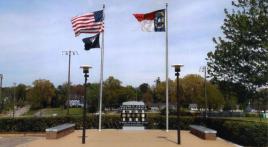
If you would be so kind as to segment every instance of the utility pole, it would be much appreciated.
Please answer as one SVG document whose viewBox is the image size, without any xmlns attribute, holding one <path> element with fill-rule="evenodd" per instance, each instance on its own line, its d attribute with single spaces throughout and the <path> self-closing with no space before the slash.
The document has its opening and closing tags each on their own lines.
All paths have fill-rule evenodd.
<svg viewBox="0 0 268 147">
<path fill-rule="evenodd" d="M 63 56 L 64 55 L 68 55 L 69 58 L 68 63 L 68 92 L 67 107 L 67 115 L 69 115 L 69 110 L 70 96 L 71 96 L 70 91 L 71 93 L 70 86 L 70 82 L 71 84 L 70 79 L 70 75 L 71 61 L 71 56 L 74 55 L 78 55 L 78 53 L 79 52 L 70 50 L 68 51 L 62 51 Z"/>
<path fill-rule="evenodd" d="M 2 94 L 2 86 L 3 74 L 0 74 L 0 105 L 1 109 L 3 109 L 3 105 Z"/>
<path fill-rule="evenodd" d="M 14 90 L 13 103 L 13 119 L 15 116 L 15 106 L 16 92 L 16 83 L 14 81 Z"/>
<path fill-rule="evenodd" d="M 202 66 L 201 69 L 203 73 L 204 71 L 204 89 L 205 103 L 205 118 L 207 118 L 208 117 L 207 112 L 208 105 L 207 102 L 208 104 L 207 99 L 207 87 L 206 83 L 207 73 L 207 67 L 206 66 Z"/>
</svg>

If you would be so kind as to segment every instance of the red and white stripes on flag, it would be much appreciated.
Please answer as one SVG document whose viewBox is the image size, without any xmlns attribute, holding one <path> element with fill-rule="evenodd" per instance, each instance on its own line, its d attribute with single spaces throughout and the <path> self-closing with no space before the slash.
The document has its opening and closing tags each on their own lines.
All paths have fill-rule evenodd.
<svg viewBox="0 0 268 147">
<path fill-rule="evenodd" d="M 104 31 L 104 25 L 103 18 L 104 20 L 103 14 L 103 10 L 99 10 L 101 11 L 96 11 L 91 13 L 87 13 L 83 15 L 79 16 L 73 17 L 71 21 L 73 29 L 75 33 L 75 36 L 79 36 L 82 33 L 87 33 L 89 34 L 94 33 L 99 33 L 103 31 Z"/>
</svg>

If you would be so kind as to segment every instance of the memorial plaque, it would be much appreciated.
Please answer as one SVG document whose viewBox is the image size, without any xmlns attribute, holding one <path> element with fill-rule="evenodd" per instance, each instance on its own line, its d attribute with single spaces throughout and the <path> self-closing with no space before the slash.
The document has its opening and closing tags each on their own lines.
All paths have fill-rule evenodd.
<svg viewBox="0 0 268 147">
<path fill-rule="evenodd" d="M 144 103 L 145 102 L 133 101 L 127 101 L 129 102 L 124 102 L 120 108 L 121 110 L 121 123 L 123 126 L 123 130 L 144 130 L 144 124 L 146 124 L 146 115 L 145 113 L 146 107 Z"/>
</svg>

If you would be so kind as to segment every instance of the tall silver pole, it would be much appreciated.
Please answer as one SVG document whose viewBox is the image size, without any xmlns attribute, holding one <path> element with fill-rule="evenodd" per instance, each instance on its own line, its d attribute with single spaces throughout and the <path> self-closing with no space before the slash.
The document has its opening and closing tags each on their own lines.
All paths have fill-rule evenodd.
<svg viewBox="0 0 268 147">
<path fill-rule="evenodd" d="M 102 117 L 102 104 L 103 88 L 103 72 L 104 56 L 104 30 L 103 28 L 102 35 L 102 39 L 101 54 L 101 63 L 100 78 L 100 91 L 99 106 L 99 131 L 101 131 Z M 105 6 L 103 3 L 103 24 L 104 22 L 104 16 L 105 18 L 104 12 Z"/>
<path fill-rule="evenodd" d="M 168 3 L 166 3 L 166 7 L 165 12 L 166 10 L 166 16 L 165 14 L 166 18 L 165 19 L 166 23 L 165 27 L 166 31 L 165 29 L 166 33 L 166 50 L 165 54 L 166 58 L 165 56 L 166 62 L 166 130 L 168 133 L 169 127 L 169 97 L 168 82 Z"/>
</svg>

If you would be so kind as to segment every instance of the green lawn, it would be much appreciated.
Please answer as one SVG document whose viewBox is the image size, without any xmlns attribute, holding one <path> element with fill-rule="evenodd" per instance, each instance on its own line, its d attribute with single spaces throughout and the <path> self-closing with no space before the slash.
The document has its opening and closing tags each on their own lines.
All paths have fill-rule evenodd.
<svg viewBox="0 0 268 147">
<path fill-rule="evenodd" d="M 57 116 L 63 116 L 67 115 L 67 109 L 59 108 L 43 108 L 45 109 L 35 110 L 31 110 L 24 115 L 25 116 L 32 116 L 37 113 L 41 113 L 42 116 L 53 116 L 54 113 Z M 77 116 L 82 115 L 82 109 L 80 108 L 70 108 L 69 110 L 69 114 L 72 116 Z"/>
<path fill-rule="evenodd" d="M 54 115 L 52 114 L 57 114 L 57 116 L 62 116 L 67 115 L 67 109 L 57 108 L 46 108 L 48 109 L 43 109 L 42 113 L 45 115 L 50 116 Z M 69 115 L 76 116 L 82 115 L 82 109 L 80 108 L 70 108 L 69 111 Z"/>
<path fill-rule="evenodd" d="M 263 122 L 268 123 L 268 118 L 261 118 L 261 119 L 258 117 L 225 117 L 228 119 L 237 120 L 250 121 L 259 122 Z"/>
</svg>

